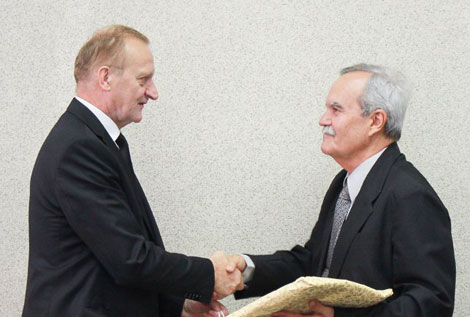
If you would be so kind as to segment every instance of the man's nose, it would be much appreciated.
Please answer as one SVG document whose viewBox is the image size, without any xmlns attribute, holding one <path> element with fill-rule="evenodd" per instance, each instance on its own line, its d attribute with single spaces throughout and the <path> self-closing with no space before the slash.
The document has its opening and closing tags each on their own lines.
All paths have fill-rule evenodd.
<svg viewBox="0 0 470 317">
<path fill-rule="evenodd" d="M 326 126 L 331 124 L 329 117 L 328 116 L 326 111 L 320 118 L 319 123 L 320 126 Z"/>
<path fill-rule="evenodd" d="M 151 81 L 151 83 L 148 88 L 147 88 L 145 93 L 150 99 L 154 100 L 158 99 L 158 91 L 153 81 Z"/>
</svg>

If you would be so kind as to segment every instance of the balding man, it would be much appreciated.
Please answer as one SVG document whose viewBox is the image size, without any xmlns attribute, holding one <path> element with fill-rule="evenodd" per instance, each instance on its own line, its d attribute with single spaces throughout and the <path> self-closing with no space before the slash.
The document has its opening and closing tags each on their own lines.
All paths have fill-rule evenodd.
<svg viewBox="0 0 470 317">
<path fill-rule="evenodd" d="M 360 64 L 342 70 L 341 75 L 331 88 L 326 101 L 326 110 L 319 121 L 324 133 L 321 149 L 324 153 L 331 156 L 343 169 L 333 180 L 324 198 L 319 217 L 308 242 L 289 251 L 279 251 L 272 255 L 248 257 L 255 263 L 248 266 L 254 273 L 246 289 L 235 294 L 239 298 L 263 295 L 293 281 L 301 276 L 320 276 L 350 280 L 378 289 L 392 288 L 395 294 L 384 302 L 369 308 L 351 309 L 328 307 L 316 302 L 310 303 L 311 314 L 298 314 L 290 312 L 278 312 L 274 316 L 378 316 L 383 317 L 402 316 L 425 317 L 438 316 L 443 317 L 452 316 L 455 290 L 455 263 L 449 215 L 438 196 L 427 181 L 400 151 L 396 142 L 400 139 L 402 126 L 409 97 L 406 81 L 401 74 L 379 66 Z M 240 269 L 244 270 L 246 264 L 242 257 L 234 255 Z"/>
<path fill-rule="evenodd" d="M 147 37 L 131 28 L 119 24 L 97 31 L 81 48 L 75 62 L 76 96 L 47 137 L 39 153 L 32 173 L 29 211 L 30 249 L 27 285 L 23 316 L 217 316 L 219 312 L 227 313 L 225 307 L 214 300 L 214 293 L 221 298 L 242 287 L 240 271 L 235 270 L 231 273 L 226 271 L 227 262 L 220 252 L 207 259 L 166 252 L 152 212 L 133 169 L 126 140 L 119 131 L 129 123 L 141 121 L 143 108 L 150 99 L 157 100 L 158 93 L 153 81 L 154 65 Z"/>
</svg>

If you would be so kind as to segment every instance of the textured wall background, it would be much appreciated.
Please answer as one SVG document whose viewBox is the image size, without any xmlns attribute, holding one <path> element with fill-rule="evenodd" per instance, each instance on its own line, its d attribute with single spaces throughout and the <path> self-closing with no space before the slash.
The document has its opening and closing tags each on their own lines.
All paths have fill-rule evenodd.
<svg viewBox="0 0 470 317">
<path fill-rule="evenodd" d="M 28 249 L 27 211 L 29 178 L 39 148 L 47 134 L 74 95 L 73 63 L 80 46 L 98 28 L 113 23 L 128 24 L 147 34 L 152 43 L 156 66 L 156 82 L 161 98 L 145 107 L 143 123 L 127 126 L 124 131 L 130 143 L 135 168 L 152 206 L 168 250 L 208 257 L 216 248 L 234 252 L 267 253 L 306 241 L 315 222 L 324 193 L 340 166 L 320 152 L 321 131 L 318 122 L 327 92 L 339 69 L 357 62 L 381 63 L 402 70 L 414 84 L 414 95 L 408 112 L 400 148 L 430 181 L 448 208 L 452 219 L 458 274 L 455 316 L 467 316 L 470 309 L 469 234 L 467 229 L 470 218 L 468 205 L 470 180 L 468 133 L 470 86 L 470 2 L 466 0 L 302 1 L 170 1 L 104 0 L 100 1 L 0 0 L 0 95 L 2 114 L 0 169 L 0 316 L 20 316 L 24 297 Z M 225 303 L 232 311 L 245 303 L 226 299 Z"/>
</svg>

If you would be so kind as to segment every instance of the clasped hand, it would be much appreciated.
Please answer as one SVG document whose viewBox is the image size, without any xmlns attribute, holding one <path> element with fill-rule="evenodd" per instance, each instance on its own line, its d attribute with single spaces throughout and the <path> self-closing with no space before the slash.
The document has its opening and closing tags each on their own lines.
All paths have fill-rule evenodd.
<svg viewBox="0 0 470 317">
<path fill-rule="evenodd" d="M 217 298 L 220 299 L 232 294 L 236 291 L 244 289 L 244 285 L 242 277 L 242 273 L 246 266 L 244 259 L 239 255 L 233 255 L 229 256 L 221 251 L 216 251 L 210 258 L 214 266 L 215 278 L 215 283 L 214 290 L 217 295 Z"/>
</svg>

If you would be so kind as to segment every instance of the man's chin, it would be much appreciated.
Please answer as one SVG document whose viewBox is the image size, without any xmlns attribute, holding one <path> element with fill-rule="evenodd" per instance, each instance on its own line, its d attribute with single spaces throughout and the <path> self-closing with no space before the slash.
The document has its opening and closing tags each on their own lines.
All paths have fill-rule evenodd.
<svg viewBox="0 0 470 317">
<path fill-rule="evenodd" d="M 321 145 L 321 150 L 324 154 L 329 155 L 330 155 L 331 151 L 331 147 L 326 144 L 325 139 Z"/>
<path fill-rule="evenodd" d="M 134 123 L 138 123 L 142 121 L 143 117 L 142 113 L 141 111 L 138 115 L 134 116 L 133 121 Z"/>
</svg>

